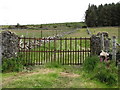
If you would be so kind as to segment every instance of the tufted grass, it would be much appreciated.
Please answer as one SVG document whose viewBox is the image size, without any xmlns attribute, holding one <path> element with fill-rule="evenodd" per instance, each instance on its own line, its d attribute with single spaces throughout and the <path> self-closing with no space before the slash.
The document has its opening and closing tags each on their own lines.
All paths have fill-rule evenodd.
<svg viewBox="0 0 120 90">
<path fill-rule="evenodd" d="M 115 88 L 118 86 L 107 86 L 106 84 L 98 82 L 99 81 L 91 80 L 89 76 L 89 75 L 85 73 L 82 71 L 82 67 L 80 66 L 62 66 L 62 65 L 56 68 L 56 65 L 54 68 L 52 64 L 51 65 L 52 67 L 48 66 L 50 67 L 42 66 L 34 66 L 31 71 L 25 71 L 18 73 L 17 74 L 13 72 L 8 74 L 6 73 L 1 74 L 3 75 L 3 88 Z"/>
</svg>

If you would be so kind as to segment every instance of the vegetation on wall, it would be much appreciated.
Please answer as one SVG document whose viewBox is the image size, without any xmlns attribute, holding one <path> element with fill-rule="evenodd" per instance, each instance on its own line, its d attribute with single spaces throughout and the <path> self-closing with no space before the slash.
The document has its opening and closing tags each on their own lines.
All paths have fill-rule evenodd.
<svg viewBox="0 0 120 90">
<path fill-rule="evenodd" d="M 17 72 L 22 71 L 23 67 L 23 66 L 22 62 L 20 58 L 14 58 L 4 59 L 3 57 L 2 62 L 2 72 Z"/>
</svg>

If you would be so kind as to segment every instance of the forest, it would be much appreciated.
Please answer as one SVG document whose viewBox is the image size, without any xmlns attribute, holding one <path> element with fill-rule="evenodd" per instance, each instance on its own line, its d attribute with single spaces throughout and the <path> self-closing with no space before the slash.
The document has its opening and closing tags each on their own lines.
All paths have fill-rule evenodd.
<svg viewBox="0 0 120 90">
<path fill-rule="evenodd" d="M 89 4 L 88 8 L 85 13 L 85 23 L 86 23 L 88 27 L 94 27 L 109 26 L 119 26 L 120 24 L 120 2 L 116 3 L 117 4 L 113 3 L 109 4 L 102 5 L 102 4 L 98 6 L 97 6 L 93 4 L 91 5 Z"/>
</svg>

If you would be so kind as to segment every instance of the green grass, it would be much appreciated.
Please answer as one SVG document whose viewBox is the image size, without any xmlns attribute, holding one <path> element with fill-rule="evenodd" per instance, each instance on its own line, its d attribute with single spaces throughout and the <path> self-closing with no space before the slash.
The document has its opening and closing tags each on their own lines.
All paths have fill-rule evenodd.
<svg viewBox="0 0 120 90">
<path fill-rule="evenodd" d="M 13 72 L 9 73 L 4 73 L 2 74 L 3 84 L 3 88 L 113 88 L 118 86 L 109 86 L 105 84 L 95 80 L 91 80 L 90 75 L 91 74 L 86 74 L 81 67 L 75 66 L 57 66 L 57 64 L 50 66 L 51 64 L 49 65 L 46 66 L 48 67 L 43 66 L 39 66 L 36 68 L 33 67 L 34 69 L 30 71 L 26 71 L 26 70 L 22 72 L 16 73 Z M 117 36 L 118 32 L 117 33 L 118 28 L 116 27 L 105 27 L 101 28 L 90 28 L 91 32 L 95 33 L 93 34 L 100 32 L 105 31 L 109 33 L 111 38 L 114 34 L 115 35 Z M 17 33 L 20 37 L 23 34 L 25 36 L 33 37 L 35 35 L 37 37 L 41 36 L 40 35 L 40 31 L 38 30 L 24 30 L 24 32 L 21 30 L 12 30 L 12 31 Z M 82 29 L 78 30 L 74 33 L 64 36 L 66 37 L 91 37 L 86 33 L 86 29 Z M 35 57 L 33 53 L 32 52 L 31 57 L 32 59 L 37 60 L 39 55 L 37 52 Z M 45 36 L 53 35 L 54 34 L 52 30 L 49 33 L 49 30 L 45 30 L 46 35 Z M 65 41 L 61 41 L 63 42 L 62 49 L 65 50 Z M 70 43 L 68 40 L 67 45 L 67 51 L 70 47 Z M 58 50 L 60 49 L 60 45 L 58 44 L 56 49 Z M 49 44 L 46 44 L 46 49 L 47 51 L 47 47 L 48 49 Z M 51 50 L 53 50 L 54 46 L 53 44 L 51 47 Z M 77 50 L 78 48 L 80 43 L 78 40 L 78 45 Z M 66 74 L 66 76 L 65 76 L 60 73 Z M 43 48 L 44 47 L 41 47 L 41 51 Z M 40 48 L 35 48 L 36 50 Z M 60 43 L 59 40 L 57 43 Z M 86 46 L 89 47 L 89 44 Z M 75 77 L 70 77 L 73 76 L 74 76 L 75 74 Z M 26 57 L 22 58 L 25 59 Z M 28 33 L 28 34 L 26 33 L 27 31 Z M 75 44 L 72 45 L 75 46 Z M 54 58 L 50 59 L 53 60 L 53 59 Z M 72 49 L 74 48 L 73 46 Z M 53 55 L 55 54 L 50 54 Z M 71 54 L 74 55 L 76 54 Z M 34 31 L 34 35 L 33 34 Z M 48 58 L 47 56 L 46 58 Z M 27 53 L 26 54 L 27 56 Z M 24 55 L 25 57 L 25 54 Z M 67 61 L 67 58 L 66 59 Z M 69 76 L 70 75 L 72 76 Z"/>
<path fill-rule="evenodd" d="M 84 37 L 91 37 L 86 33 L 86 29 L 80 29 L 78 30 L 74 33 L 64 36 L 67 37 L 79 37 L 77 38 Z"/>
<path fill-rule="evenodd" d="M 67 22 L 65 23 L 55 23 L 45 24 L 41 24 L 33 25 L 35 24 L 29 25 L 24 25 L 16 24 L 18 25 L 17 26 L 22 26 L 33 29 L 34 30 L 41 29 L 39 30 L 46 29 L 51 30 L 55 29 L 59 30 L 64 29 L 72 29 L 79 28 L 86 25 L 84 22 Z M 12 26 L 13 27 L 17 25 L 5 25 L 0 25 L 0 28 L 6 28 L 6 29 L 10 26 Z"/>
<path fill-rule="evenodd" d="M 43 53 L 41 52 L 40 55 L 38 54 L 40 53 L 36 52 L 34 53 L 30 52 L 32 53 L 24 53 L 25 55 L 23 58 L 24 61 L 29 54 L 31 57 L 27 59 L 29 60 L 26 60 L 31 62 L 32 60 L 34 64 L 34 61 L 37 62 L 39 61 L 39 57 L 40 56 L 41 59 L 40 58 L 40 62 L 45 61 L 45 62 L 48 61 L 49 57 L 51 57 L 50 61 L 54 60 L 54 53 Z M 61 50 L 66 50 L 66 51 L 70 50 L 70 40 L 67 40 L 67 42 L 64 41 L 66 40 L 62 40 L 62 42 L 61 42 L 58 40 L 57 39 L 56 44 L 54 47 L 54 44 L 54 42 L 52 42 L 50 43 L 50 48 L 49 46 L 49 43 L 47 43 L 45 44 L 45 48 L 46 52 L 48 49 L 49 51 L 49 47 L 50 49 L 50 50 L 54 50 L 54 49 L 55 46 L 56 47 L 56 50 L 60 50 L 61 47 Z M 99 32 L 103 32 L 101 31 L 108 32 L 110 36 L 111 38 L 112 36 L 115 35 L 117 36 L 118 32 L 117 33 L 118 28 L 116 27 L 100 27 L 98 28 L 90 28 L 90 30 L 93 34 L 97 34 Z M 86 29 L 81 29 L 79 30 L 78 30 L 74 33 L 64 36 L 67 37 L 78 37 L 76 38 L 83 37 L 91 37 L 87 34 Z M 80 41 L 79 39 L 76 43 L 77 43 L 75 46 L 75 41 L 73 39 L 72 41 L 71 50 L 80 50 Z M 61 62 L 63 58 L 63 54 L 61 53 L 62 55 L 59 57 L 58 55 L 60 54 L 56 53 L 56 57 L 58 58 L 57 60 Z M 38 36 L 38 32 L 41 32 L 38 30 L 29 30 L 31 33 L 28 35 L 32 35 L 32 32 L 36 33 L 36 36 Z M 44 51 L 44 46 L 42 46 L 34 49 L 37 51 L 40 51 L 38 50 L 43 51 Z M 85 43 L 83 39 L 81 46 L 83 50 L 85 47 Z M 87 43 L 86 48 L 89 49 L 90 45 L 89 41 L 87 41 L 86 43 L 86 45 Z M 66 52 L 65 59 L 68 63 L 68 55 L 71 55 L 67 53 Z M 74 54 L 70 54 L 73 56 L 74 55 L 78 60 L 78 54 L 77 56 L 75 52 Z M 50 34 L 49 30 L 45 30 L 42 32 L 47 32 L 47 33 L 49 32 Z M 15 31 L 19 34 L 23 32 L 20 31 Z M 71 59 L 73 63 L 75 60 L 72 60 L 72 57 Z M 68 43 L 66 45 L 65 47 L 65 43 Z M 47 58 L 44 58 L 44 54 L 45 54 L 45 57 Z M 59 43 L 63 43 L 61 44 Z M 60 60 L 58 60 L 59 58 Z M 77 59 L 76 61 L 78 61 Z M 61 56 L 61 59 L 60 58 Z"/>
<path fill-rule="evenodd" d="M 73 31 L 71 30 L 65 30 L 67 29 L 61 30 L 42 30 L 42 36 L 41 34 L 41 30 L 29 30 L 25 29 L 27 30 L 22 30 L 18 29 L 14 30 L 8 29 L 10 31 L 18 35 L 18 36 L 22 36 L 22 35 L 26 37 L 33 37 L 38 38 L 52 36 L 56 36 L 56 34 L 60 34 L 58 35 L 65 33 L 63 32 Z M 1 31 L 0 30 L 0 32 L 1 32 Z"/>
<path fill-rule="evenodd" d="M 108 32 L 108 33 L 110 37 L 114 36 L 118 37 L 118 27 L 101 27 L 99 28 L 90 28 L 91 32 L 95 34 L 99 32 Z"/>
<path fill-rule="evenodd" d="M 23 36 L 22 35 L 26 37 L 33 37 L 38 38 L 50 36 L 54 36 L 56 33 L 56 31 L 54 30 L 42 30 L 42 36 L 41 34 L 41 30 L 10 30 L 10 31 L 15 33 L 19 36 Z M 62 32 L 61 30 L 60 32 Z M 23 34 L 23 32 L 24 32 L 24 33 Z"/>
<path fill-rule="evenodd" d="M 118 27 L 98 27 L 96 28 L 89 28 L 89 29 L 92 33 L 93 34 L 97 34 L 99 32 L 108 32 L 108 33 L 111 39 L 112 36 L 117 36 L 118 38 Z M 78 31 L 74 33 L 69 35 L 66 35 L 66 37 L 91 37 L 87 34 L 86 30 L 88 29 L 79 29 L 81 30 L 76 30 Z"/>
<path fill-rule="evenodd" d="M 14 88 L 17 83 L 17 87 L 15 88 L 28 88 L 26 87 L 31 88 L 47 88 L 51 87 L 52 83 L 50 82 L 52 82 L 59 76 L 55 73 L 49 73 L 45 75 L 43 74 L 38 74 L 34 75 L 27 77 L 29 76 L 20 77 L 17 81 L 16 79 L 13 83 L 12 81 L 12 85 L 7 85 L 6 87 Z"/>
<path fill-rule="evenodd" d="M 99 32 L 108 32 L 110 37 L 115 36 L 119 37 L 118 36 L 118 27 L 99 27 L 95 28 L 89 28 L 89 29 L 93 34 L 97 34 Z M 41 30 L 10 30 L 10 31 L 14 32 L 18 35 L 20 36 L 23 35 L 27 37 L 41 37 Z M 80 29 L 78 30 L 74 33 L 66 35 L 64 36 L 67 37 L 91 37 L 87 34 L 86 29 Z M 43 37 L 49 36 L 53 36 L 56 35 L 56 30 L 43 30 Z M 64 30 L 57 30 L 58 35 L 59 34 L 65 32 L 70 31 L 71 30 L 67 30 L 63 29 Z"/>
<path fill-rule="evenodd" d="M 45 66 L 36 66 L 32 68 L 34 69 L 28 72 L 21 72 L 16 75 L 15 73 L 8 73 L 11 75 L 9 75 L 6 73 L 1 74 L 3 75 L 3 88 L 109 88 L 118 87 L 116 86 L 107 86 L 106 84 L 98 82 L 99 81 L 92 80 L 88 77 L 90 76 L 88 75 L 82 71 L 80 70 L 83 69 L 79 66 L 66 66 L 56 67 L 58 68 L 54 67 L 48 68 Z"/>
</svg>

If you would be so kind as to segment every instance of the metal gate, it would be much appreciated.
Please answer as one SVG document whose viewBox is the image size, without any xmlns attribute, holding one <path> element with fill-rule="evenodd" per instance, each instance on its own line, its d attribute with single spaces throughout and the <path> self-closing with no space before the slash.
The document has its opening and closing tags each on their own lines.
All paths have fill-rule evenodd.
<svg viewBox="0 0 120 90">
<path fill-rule="evenodd" d="M 19 50 L 18 49 L 19 55 L 19 57 L 22 61 L 24 65 L 39 65 L 44 64 L 50 62 L 48 63 L 52 63 L 54 62 L 66 65 L 79 65 L 83 63 L 84 63 L 85 59 L 90 56 L 90 51 L 91 53 L 90 46 L 90 38 L 55 38 L 57 37 L 48 38 L 50 37 L 46 38 L 25 38 L 27 37 L 20 38 L 19 36 L 19 46 L 18 44 Z"/>
</svg>

